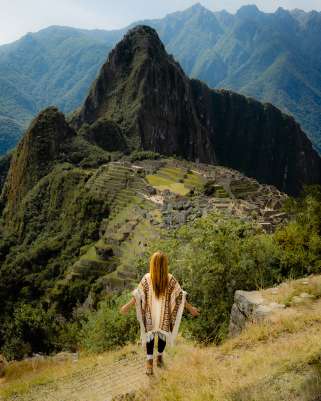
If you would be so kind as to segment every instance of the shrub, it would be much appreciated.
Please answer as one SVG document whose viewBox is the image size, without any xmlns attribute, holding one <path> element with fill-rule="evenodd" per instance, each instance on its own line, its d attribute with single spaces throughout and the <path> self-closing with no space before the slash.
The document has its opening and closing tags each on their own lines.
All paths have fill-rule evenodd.
<svg viewBox="0 0 321 401">
<path fill-rule="evenodd" d="M 42 352 L 49 353 L 55 350 L 55 337 L 59 329 L 53 314 L 47 312 L 39 305 L 20 304 L 16 307 L 11 320 L 7 319 L 2 329 L 3 332 L 4 344 L 1 350 L 8 360 L 13 359 L 20 359 L 31 354 L 33 352 Z"/>
<path fill-rule="evenodd" d="M 148 159 L 154 160 L 160 158 L 160 154 L 152 151 L 133 151 L 130 156 L 130 160 L 131 162 L 143 160 Z"/>
<path fill-rule="evenodd" d="M 130 311 L 128 315 L 124 316 L 119 313 L 119 309 L 121 305 L 128 301 L 128 296 L 122 295 L 120 296 L 114 296 L 100 303 L 98 310 L 87 315 L 87 319 L 83 324 L 81 335 L 81 344 L 87 351 L 96 352 L 100 352 L 124 345 L 129 342 L 133 341 L 137 338 L 139 331 L 139 327 L 134 308 Z"/>
<path fill-rule="evenodd" d="M 294 277 L 298 277 L 306 274 L 317 273 L 321 273 L 321 186 L 316 185 L 312 186 L 306 186 L 302 194 L 298 199 L 290 198 L 286 206 L 286 210 L 293 218 L 287 225 L 276 230 L 275 234 L 275 238 L 281 249 L 281 255 L 280 268 L 283 275 Z"/>
</svg>

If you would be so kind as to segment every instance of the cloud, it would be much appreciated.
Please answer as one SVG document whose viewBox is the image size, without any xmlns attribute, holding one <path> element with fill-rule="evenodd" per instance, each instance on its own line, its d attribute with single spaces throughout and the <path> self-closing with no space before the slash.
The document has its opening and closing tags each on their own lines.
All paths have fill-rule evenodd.
<svg viewBox="0 0 321 401">
<path fill-rule="evenodd" d="M 51 25 L 64 25 L 85 28 L 92 28 L 111 29 L 123 27 L 136 20 L 155 18 L 160 18 L 171 12 L 184 9 L 194 4 L 198 0 L 164 0 L 160 1 L 140 0 L 93 0 L 0 0 L 1 18 L 0 43 L 5 43 L 17 39 L 29 31 L 33 32 Z M 321 10 L 321 0 L 226 0 L 222 1 L 212 0 L 200 0 L 202 4 L 209 9 L 216 10 L 226 9 L 231 12 L 235 12 L 242 4 L 256 3 L 261 10 L 271 12 L 281 6 L 285 8 L 301 8 L 307 11 L 313 9 Z"/>
</svg>

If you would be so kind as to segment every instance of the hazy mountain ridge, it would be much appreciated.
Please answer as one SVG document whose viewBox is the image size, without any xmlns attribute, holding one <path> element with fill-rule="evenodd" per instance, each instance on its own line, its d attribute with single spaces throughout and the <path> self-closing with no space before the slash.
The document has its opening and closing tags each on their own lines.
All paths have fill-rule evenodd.
<svg viewBox="0 0 321 401">
<path fill-rule="evenodd" d="M 321 31 L 321 13 L 314 11 L 307 13 L 300 10 L 288 11 L 280 8 L 274 13 L 263 13 L 255 6 L 242 6 L 235 15 L 225 11 L 212 12 L 197 4 L 189 9 L 171 14 L 161 19 L 142 21 L 157 30 L 168 51 L 174 55 L 188 75 L 203 80 L 211 86 L 228 88 L 274 104 L 286 112 L 293 114 L 313 140 L 315 146 L 320 146 L 321 76 L 321 47 L 319 38 Z M 1 116 L 10 118 L 17 122 L 21 130 L 37 111 L 51 104 L 55 104 L 65 112 L 69 112 L 81 104 L 91 83 L 105 59 L 108 52 L 123 35 L 127 29 L 111 31 L 95 30 L 91 31 L 71 28 L 54 26 L 33 34 L 28 34 L 17 42 L 0 47 L 0 72 L 9 88 L 4 88 L 0 102 L 0 114 L 1 132 L 6 132 L 7 120 L 1 120 Z M 16 130 L 3 146 L 2 153 L 15 143 L 20 130 Z"/>
<path fill-rule="evenodd" d="M 9 118 L 18 123 L 21 130 L 25 129 L 27 125 L 35 114 L 48 105 L 56 104 L 64 111 L 69 112 L 78 106 L 97 72 L 97 67 L 106 56 L 111 47 L 104 37 L 104 33 L 94 31 L 83 34 L 81 30 L 61 27 L 51 27 L 36 34 L 28 34 L 20 40 L 11 45 L 6 47 L 1 55 L 0 69 L 2 77 L 1 105 L 0 114 L 0 126 L 1 132 L 6 132 L 7 125 L 4 117 Z M 8 137 L 4 150 L 10 148 L 16 139 L 12 135 L 12 141 Z"/>
</svg>

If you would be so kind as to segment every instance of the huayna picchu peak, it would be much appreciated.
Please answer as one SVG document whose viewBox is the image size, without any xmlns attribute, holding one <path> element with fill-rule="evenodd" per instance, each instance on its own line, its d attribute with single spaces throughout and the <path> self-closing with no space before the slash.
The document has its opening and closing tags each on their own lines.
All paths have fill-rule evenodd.
<svg viewBox="0 0 321 401">
<path fill-rule="evenodd" d="M 155 30 L 147 26 L 139 26 L 130 30 L 110 54 L 107 61 L 103 66 L 84 104 L 71 122 L 77 130 L 84 124 L 92 124 L 102 118 L 106 121 L 110 120 L 117 124 L 130 150 L 140 148 L 167 155 L 174 154 L 192 160 L 197 160 L 201 162 L 221 164 L 232 167 L 265 183 L 276 185 L 280 190 L 293 194 L 298 194 L 304 184 L 320 183 L 321 167 L 320 158 L 311 145 L 310 141 L 292 117 L 285 114 L 269 103 L 261 103 L 251 98 L 226 90 L 212 90 L 199 81 L 188 78 L 173 57 L 167 54 Z"/>
<path fill-rule="evenodd" d="M 122 40 L 110 54 L 107 61 L 93 85 L 83 107 L 73 121 L 76 128 L 80 127 L 85 123 L 90 124 L 102 118 L 113 121 L 118 124 L 131 150 L 139 148 L 158 152 L 162 154 L 174 154 L 191 159 L 199 159 L 210 163 L 215 161 L 215 152 L 211 145 L 206 131 L 199 121 L 195 108 L 188 79 L 179 65 L 166 51 L 155 30 L 147 26 L 138 26 L 129 31 Z"/>
</svg>

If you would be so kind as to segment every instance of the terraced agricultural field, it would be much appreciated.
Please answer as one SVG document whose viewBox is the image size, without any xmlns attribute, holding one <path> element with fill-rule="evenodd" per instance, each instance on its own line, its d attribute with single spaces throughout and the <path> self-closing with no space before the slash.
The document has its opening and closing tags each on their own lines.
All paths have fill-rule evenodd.
<svg viewBox="0 0 321 401">
<path fill-rule="evenodd" d="M 146 179 L 150 185 L 154 186 L 157 190 L 169 190 L 180 195 L 184 196 L 188 194 L 192 188 L 200 189 L 204 185 L 205 181 L 202 175 L 188 170 L 184 168 L 175 167 L 168 165 L 161 168 L 155 174 L 146 176 Z"/>
<path fill-rule="evenodd" d="M 90 276 L 92 271 L 96 271 L 103 286 L 108 291 L 116 291 L 132 285 L 137 278 L 135 261 L 153 239 L 166 235 L 166 230 L 171 230 L 214 210 L 230 215 L 245 215 L 249 214 L 239 208 L 241 199 L 250 196 L 254 196 L 255 200 L 249 199 L 252 203 L 257 200 L 261 186 L 254 180 L 246 179 L 235 172 L 216 166 L 205 167 L 200 165 L 167 159 L 160 161 L 142 161 L 133 166 L 127 162 L 114 162 L 101 166 L 95 174 L 87 181 L 86 186 L 90 192 L 107 200 L 109 207 L 109 212 L 103 218 L 100 225 L 99 240 L 88 245 L 84 248 L 79 259 L 71 268 L 70 275 Z M 265 203 L 266 198 L 270 199 L 270 190 L 266 187 L 267 193 L 261 193 Z M 266 224 L 263 216 L 259 224 Z"/>
<path fill-rule="evenodd" d="M 239 179 L 241 180 L 232 180 L 230 184 L 230 187 L 233 194 L 236 198 L 245 198 L 249 195 L 255 193 L 259 188 L 259 184 L 253 180 L 247 179 L 243 179 L 245 180 Z"/>
</svg>

